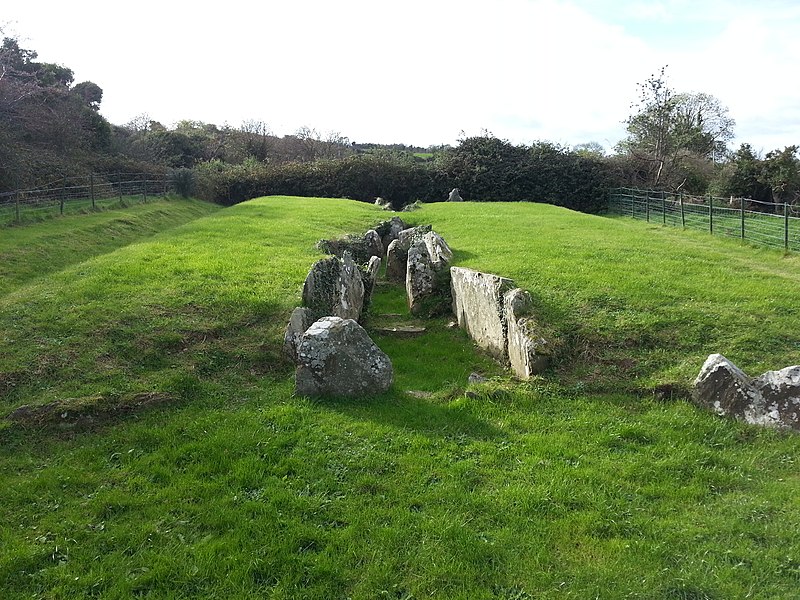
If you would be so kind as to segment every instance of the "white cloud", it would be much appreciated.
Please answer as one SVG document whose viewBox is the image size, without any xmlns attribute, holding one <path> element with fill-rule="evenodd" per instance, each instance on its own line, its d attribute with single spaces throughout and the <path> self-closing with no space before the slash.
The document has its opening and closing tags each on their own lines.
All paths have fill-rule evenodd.
<svg viewBox="0 0 800 600">
<path fill-rule="evenodd" d="M 183 118 L 235 125 L 248 118 L 267 120 L 278 133 L 289 133 L 303 125 L 339 132 L 356 140 L 423 144 L 453 143 L 462 130 L 471 135 L 485 128 L 516 143 L 545 139 L 568 145 L 594 140 L 611 147 L 624 133 L 622 123 L 636 94 L 636 83 L 668 63 L 672 85 L 680 90 L 712 93 L 731 108 L 742 141 L 756 140 L 754 145 L 800 143 L 797 118 L 798 91 L 791 86 L 792 70 L 800 58 L 794 39 L 800 20 L 792 3 L 724 2 L 693 3 L 686 0 L 665 0 L 647 3 L 576 0 L 497 0 L 493 2 L 441 0 L 366 1 L 272 0 L 256 4 L 235 0 L 211 8 L 197 3 L 141 1 L 122 14 L 99 2 L 30 2 L 4 9 L 27 46 L 38 51 L 42 60 L 59 62 L 75 69 L 77 78 L 93 80 L 104 89 L 103 114 L 118 124 L 144 112 L 167 124 Z M 683 30 L 692 30 L 692 39 L 680 39 Z M 698 28 L 707 28 L 709 34 L 697 39 Z"/>
</svg>

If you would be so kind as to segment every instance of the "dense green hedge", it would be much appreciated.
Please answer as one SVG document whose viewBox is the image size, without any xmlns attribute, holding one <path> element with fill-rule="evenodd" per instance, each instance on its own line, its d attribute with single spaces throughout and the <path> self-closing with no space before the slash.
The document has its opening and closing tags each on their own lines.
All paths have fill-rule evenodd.
<svg viewBox="0 0 800 600">
<path fill-rule="evenodd" d="M 464 139 L 458 147 L 444 150 L 433 161 L 421 163 L 403 154 L 365 154 L 307 163 L 268 164 L 250 160 L 238 165 L 212 161 L 201 164 L 195 170 L 195 193 L 202 198 L 228 205 L 260 196 L 277 194 L 325 197 L 344 197 L 369 202 L 380 196 L 398 209 L 417 200 L 428 202 L 445 201 L 452 187 L 458 187 L 464 200 L 481 201 L 529 201 L 549 203 L 587 212 L 597 212 L 604 209 L 607 190 L 615 183 L 606 162 L 600 158 L 580 155 L 547 143 L 539 143 L 532 146 L 517 146 L 490 136 Z"/>
</svg>

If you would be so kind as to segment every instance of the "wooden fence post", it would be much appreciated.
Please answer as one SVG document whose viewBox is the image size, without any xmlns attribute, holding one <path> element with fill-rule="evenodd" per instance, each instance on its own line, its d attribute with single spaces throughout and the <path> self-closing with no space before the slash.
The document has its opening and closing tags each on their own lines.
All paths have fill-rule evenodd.
<svg viewBox="0 0 800 600">
<path fill-rule="evenodd" d="M 650 212 L 649 195 L 649 191 L 647 191 L 645 196 L 646 220 L 649 224 L 650 218 Z"/>
<path fill-rule="evenodd" d="M 661 193 L 662 207 L 662 224 L 666 226 L 666 208 L 665 193 L 662 189 Z"/>
<path fill-rule="evenodd" d="M 90 193 L 91 197 L 92 209 L 96 209 L 95 202 L 95 198 L 94 179 L 94 175 L 92 172 L 90 175 Z"/>
<path fill-rule="evenodd" d="M 680 205 L 681 219 L 682 226 L 685 230 L 685 214 L 684 207 L 683 194 L 682 190 L 679 194 L 679 201 Z"/>
<path fill-rule="evenodd" d="M 62 192 L 60 202 L 60 213 L 63 217 L 64 212 L 65 198 L 67 192 L 66 191 L 66 186 L 67 188 L 66 181 L 66 177 L 64 177 L 62 183 Z"/>
<path fill-rule="evenodd" d="M 20 207 L 19 192 L 15 192 L 15 204 L 16 222 L 20 224 Z"/>
<path fill-rule="evenodd" d="M 710 234 L 713 235 L 713 198 L 714 197 L 709 194 L 709 224 Z"/>
<path fill-rule="evenodd" d="M 745 238 L 745 202 L 744 198 L 740 198 L 741 225 L 741 239 L 744 240 Z"/>
<path fill-rule="evenodd" d="M 784 203 L 784 247 L 786 253 L 789 249 L 789 218 L 788 203 Z"/>
<path fill-rule="evenodd" d="M 147 179 L 147 175 L 145 175 L 143 182 L 143 202 L 146 203 L 147 201 L 147 185 L 148 181 Z"/>
<path fill-rule="evenodd" d="M 122 182 L 121 173 L 118 173 L 118 190 L 119 200 L 121 203 L 123 199 Z"/>
<path fill-rule="evenodd" d="M 631 217 L 635 219 L 635 209 L 636 195 L 634 190 L 628 190 L 632 192 L 630 195 L 631 203 Z"/>
</svg>

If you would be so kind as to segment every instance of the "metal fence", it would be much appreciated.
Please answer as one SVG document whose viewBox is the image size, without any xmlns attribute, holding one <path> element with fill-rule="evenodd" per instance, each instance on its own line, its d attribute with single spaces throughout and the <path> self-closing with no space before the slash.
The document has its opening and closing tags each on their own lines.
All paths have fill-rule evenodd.
<svg viewBox="0 0 800 600">
<path fill-rule="evenodd" d="M 756 244 L 791 251 L 800 251 L 800 212 L 797 207 L 787 204 L 770 203 L 741 198 L 722 198 L 710 196 L 693 196 L 688 194 L 626 188 L 617 188 L 610 192 L 608 210 L 610 214 L 626 216 L 654 223 L 708 231 L 710 234 L 738 238 Z"/>
<path fill-rule="evenodd" d="M 37 188 L 0 193 L 0 226 L 36 221 L 59 215 L 83 213 L 101 209 L 125 206 L 150 200 L 167 194 L 170 190 L 167 178 L 144 174 L 115 173 L 111 174 L 100 174 L 63 178 Z"/>
</svg>

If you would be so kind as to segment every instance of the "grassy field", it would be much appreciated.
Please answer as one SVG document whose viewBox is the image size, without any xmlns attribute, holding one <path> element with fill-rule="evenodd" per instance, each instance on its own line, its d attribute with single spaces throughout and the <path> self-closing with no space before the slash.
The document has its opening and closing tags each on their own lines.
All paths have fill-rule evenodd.
<svg viewBox="0 0 800 600">
<path fill-rule="evenodd" d="M 566 342 L 557 366 L 541 380 L 515 384 L 442 320 L 431 321 L 425 337 L 401 339 L 374 336 L 396 364 L 396 385 L 386 396 L 356 401 L 293 398 L 290 366 L 280 355 L 282 332 L 310 264 L 318 258 L 316 239 L 364 230 L 388 215 L 366 204 L 338 200 L 267 198 L 240 205 L 109 253 L 94 249 L 36 279 L 20 275 L 0 299 L 0 481 L 5 508 L 0 519 L 0 588 L 3 598 L 502 598 L 794 598 L 800 582 L 799 437 L 721 420 L 677 398 L 658 400 L 652 388 L 669 384 L 679 397 L 710 352 L 721 351 L 753 372 L 797 362 L 799 332 L 792 319 L 800 267 L 795 259 L 713 238 L 534 204 L 439 204 L 411 214 L 416 223 L 432 222 L 456 251 L 456 263 L 513 277 L 534 294 L 541 315 Z M 384 324 L 386 313 L 406 313 L 399 287 L 380 287 L 366 327 Z M 488 383 L 468 387 L 465 378 L 473 370 L 492 376 Z M 21 404 L 40 408 L 15 417 L 7 418 Z M 433 392 L 430 397 L 411 396 L 409 390 Z"/>
</svg>

